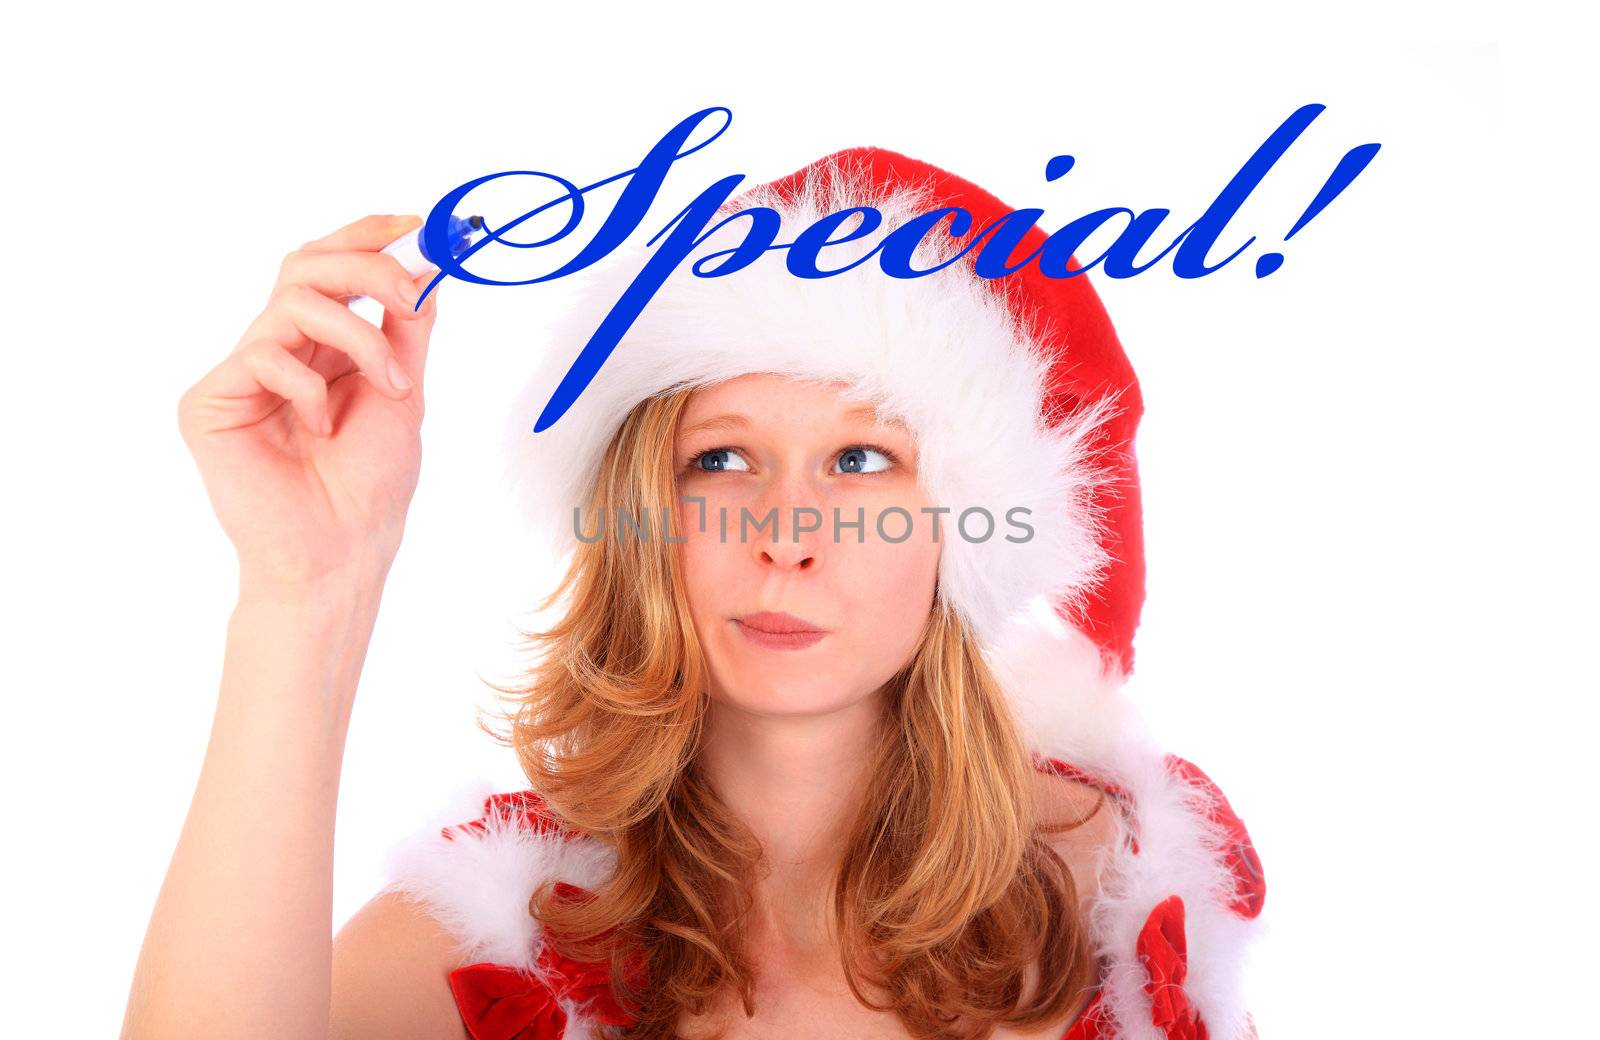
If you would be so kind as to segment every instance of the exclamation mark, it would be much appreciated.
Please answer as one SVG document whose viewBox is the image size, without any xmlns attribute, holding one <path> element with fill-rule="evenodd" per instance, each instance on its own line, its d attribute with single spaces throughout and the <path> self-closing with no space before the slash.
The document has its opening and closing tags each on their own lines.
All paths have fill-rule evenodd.
<svg viewBox="0 0 1600 1040">
<path fill-rule="evenodd" d="M 1380 149 L 1379 143 L 1368 143 L 1352 149 L 1344 155 L 1317 195 L 1284 238 L 1287 242 L 1336 197 L 1363 171 Z M 1284 260 L 1280 252 L 1263 253 L 1256 261 L 1256 274 L 1258 278 L 1266 277 L 1279 268 Z"/>
</svg>

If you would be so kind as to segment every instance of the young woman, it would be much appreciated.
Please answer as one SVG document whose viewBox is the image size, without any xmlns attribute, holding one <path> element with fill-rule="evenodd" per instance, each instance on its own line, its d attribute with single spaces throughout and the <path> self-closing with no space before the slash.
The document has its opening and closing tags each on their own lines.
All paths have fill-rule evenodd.
<svg viewBox="0 0 1600 1040">
<path fill-rule="evenodd" d="M 597 273 L 513 409 L 510 458 L 533 529 L 567 562 L 556 626 L 528 636 L 536 658 L 503 716 L 530 789 L 488 794 L 471 817 L 398 845 L 389 884 L 328 943 L 334 795 L 352 691 L 416 475 L 423 369 L 434 304 L 406 318 L 405 277 L 373 250 L 415 224 L 370 218 L 290 254 L 272 302 L 232 356 L 185 394 L 179 418 L 242 565 L 213 743 L 139 963 L 124 1036 L 406 1037 L 543 1040 L 578 1037 L 1251 1037 L 1239 970 L 1265 896 L 1260 866 L 1242 822 L 1200 769 L 1155 747 L 1120 689 L 1130 670 L 1143 577 L 1133 436 L 1141 408 L 1135 376 L 1086 277 L 1048 278 L 1034 266 L 986 280 L 960 248 L 1009 210 L 978 186 L 892 151 L 859 149 L 833 154 L 728 205 L 776 210 L 790 236 L 831 212 L 873 205 L 887 230 L 943 205 L 972 213 L 971 235 L 917 246 L 918 279 L 891 279 L 870 260 L 881 237 L 830 235 L 830 278 L 798 278 L 776 250 L 723 278 L 674 272 L 572 408 L 549 430 L 530 432 L 540 407 L 642 260 L 632 251 Z M 381 335 L 334 302 L 359 291 L 396 305 Z M 710 233 L 704 256 L 738 244 L 737 219 Z M 1011 265 L 1048 244 L 1037 228 L 1021 239 Z"/>
</svg>

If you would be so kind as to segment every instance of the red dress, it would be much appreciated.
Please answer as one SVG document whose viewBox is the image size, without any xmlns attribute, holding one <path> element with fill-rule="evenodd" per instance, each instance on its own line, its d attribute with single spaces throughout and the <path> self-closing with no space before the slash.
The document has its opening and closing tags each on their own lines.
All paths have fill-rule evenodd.
<svg viewBox="0 0 1600 1040">
<path fill-rule="evenodd" d="M 1124 1035 L 1118 1024 L 1139 1018 L 1147 1024 L 1132 1034 L 1179 1040 L 1211 1040 L 1207 1016 L 1184 985 L 1191 969 L 1184 915 L 1208 913 L 1208 934 L 1226 917 L 1236 925 L 1254 921 L 1261 911 L 1266 889 L 1260 863 L 1244 825 L 1215 784 L 1193 764 L 1172 754 L 1163 756 L 1160 769 L 1138 775 L 1130 786 L 1114 783 L 1056 757 L 1036 755 L 1036 768 L 1097 786 L 1111 796 L 1127 837 L 1110 864 L 1109 888 L 1093 917 L 1097 947 L 1112 963 L 1087 1006 L 1063 1035 L 1063 1040 L 1107 1040 Z M 440 829 L 429 849 L 397 861 L 398 885 L 438 908 L 441 919 L 463 938 L 466 949 L 505 951 L 505 956 L 478 960 L 450 972 L 449 982 L 466 1029 L 475 1040 L 557 1040 L 591 1034 L 596 1024 L 627 1025 L 632 1021 L 610 996 L 609 965 L 576 963 L 558 956 L 535 930 L 530 950 L 519 937 L 500 934 L 483 903 L 498 874 L 515 876 L 521 887 L 503 899 L 507 905 L 542 879 L 528 873 L 562 874 L 553 864 L 578 841 L 558 827 L 537 794 L 529 790 L 487 796 L 478 819 Z M 1172 887 L 1175 864 L 1191 861 L 1195 850 L 1204 848 L 1214 868 L 1206 871 L 1205 899 L 1185 901 L 1180 891 L 1152 900 L 1150 879 Z M 1228 1021 L 1225 1036 L 1254 1036 L 1247 1015 Z M 583 898 L 585 887 L 558 880 L 555 890 L 564 897 Z M 575 865 L 572 873 L 603 877 L 603 867 Z M 1221 975 L 1208 969 L 1205 992 L 1213 992 Z M 1217 956 L 1219 964 L 1237 963 L 1237 957 Z M 1222 888 L 1215 887 L 1216 877 L 1232 878 Z M 453 864 L 470 845 L 470 857 Z"/>
</svg>

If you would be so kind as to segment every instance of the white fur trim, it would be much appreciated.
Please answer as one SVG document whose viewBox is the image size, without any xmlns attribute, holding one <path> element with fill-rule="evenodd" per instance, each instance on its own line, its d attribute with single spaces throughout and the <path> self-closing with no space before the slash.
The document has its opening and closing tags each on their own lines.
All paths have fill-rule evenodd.
<svg viewBox="0 0 1600 1040">
<path fill-rule="evenodd" d="M 488 792 L 478 783 L 484 794 L 446 825 L 431 825 L 391 849 L 386 861 L 387 889 L 397 889 L 422 903 L 458 939 L 460 964 L 489 962 L 538 974 L 537 957 L 542 940 L 540 923 L 528 912 L 529 901 L 540 882 L 551 877 L 590 889 L 602 882 L 615 867 L 615 852 L 593 840 L 568 841 L 557 834 L 524 829 L 510 812 L 483 815 Z M 456 826 L 483 817 L 483 832 Z"/>
<path fill-rule="evenodd" d="M 418 903 L 456 939 L 456 957 L 460 965 L 487 962 L 522 970 L 539 979 L 545 978 L 536 961 L 542 942 L 542 926 L 528 911 L 535 888 L 551 877 L 592 890 L 615 869 L 615 853 L 591 840 L 568 841 L 557 834 L 524 828 L 513 812 L 484 813 L 487 800 L 496 789 L 482 778 L 465 785 L 445 801 L 448 807 L 426 827 L 390 849 L 386 861 L 387 891 L 400 891 Z M 596 1023 L 573 1000 L 557 1000 L 567 1019 L 561 1040 L 595 1040 Z M 461 825 L 481 819 L 482 832 Z"/>
<path fill-rule="evenodd" d="M 1161 757 L 1126 757 L 1116 777 L 1135 809 L 1130 828 L 1139 839 L 1137 855 L 1123 837 L 1102 874 L 1102 890 L 1091 910 L 1091 924 L 1099 953 L 1108 960 L 1103 986 L 1124 1040 L 1165 1040 L 1164 1032 L 1151 1023 L 1151 1001 L 1143 989 L 1148 977 L 1136 954 L 1136 940 L 1151 910 L 1173 893 L 1184 902 L 1188 974 L 1183 987 L 1215 1040 L 1244 1040 L 1252 1034 L 1242 986 L 1248 950 L 1263 930 L 1262 919 L 1242 919 L 1227 906 L 1237 883 L 1222 859 L 1223 833 L 1206 819 L 1198 804 L 1206 795 L 1169 770 Z"/>
<path fill-rule="evenodd" d="M 999 295 L 1004 279 L 983 280 L 957 263 L 924 278 L 896 279 L 885 274 L 874 259 L 831 277 L 806 280 L 787 271 L 785 250 L 770 250 L 744 269 L 719 277 L 698 277 L 690 270 L 697 260 L 739 244 L 750 220 L 740 217 L 713 233 L 666 281 L 571 408 L 551 427 L 535 435 L 532 427 L 569 367 L 651 253 L 636 245 L 620 248 L 604 264 L 575 275 L 583 284 L 512 408 L 506 433 L 507 475 L 522 515 L 559 560 L 575 547 L 574 509 L 584 510 L 599 462 L 626 415 L 640 401 L 671 388 L 704 386 L 758 371 L 805 380 L 845 381 L 847 397 L 876 402 L 882 414 L 904 420 L 917 436 L 921 483 L 932 505 L 951 509 L 940 517 L 939 594 L 965 618 L 985 645 L 995 640 L 1032 598 L 1043 593 L 1080 607 L 1110 565 L 1092 495 L 1107 475 L 1092 459 L 1091 433 L 1116 411 L 1113 403 L 1093 402 L 1049 428 L 1040 416 L 1050 358 Z M 885 219 L 874 233 L 820 250 L 819 268 L 844 269 L 906 219 L 933 207 L 920 185 L 884 199 L 868 179 L 836 162 L 826 195 L 813 179 L 790 205 L 762 184 L 738 202 L 740 209 L 769 206 L 783 217 L 779 241 L 788 241 L 823 215 L 859 205 L 876 205 Z M 957 251 L 957 241 L 937 230 L 918 249 L 915 268 L 932 269 Z M 995 530 L 981 543 L 952 533 L 963 509 L 988 509 Z M 1025 542 L 1007 512 L 1020 506 L 1033 533 Z M 933 517 L 916 516 L 913 537 L 931 537 Z M 967 523 L 974 539 L 982 536 L 985 521 L 976 514 Z M 597 518 L 584 514 L 583 530 L 592 531 Z M 852 219 L 831 238 L 857 227 Z"/>
<path fill-rule="evenodd" d="M 1126 678 L 1110 657 L 1080 630 L 1063 622 L 1044 597 L 1036 598 L 1029 603 L 1026 611 L 1010 625 L 1002 638 L 984 651 L 988 663 L 1007 695 L 1022 734 L 1034 751 L 1057 757 L 1102 776 L 1116 768 L 1118 757 L 1130 740 L 1148 740 L 1146 726 L 1135 704 L 1120 692 Z"/>
<path fill-rule="evenodd" d="M 1243 990 L 1246 953 L 1266 931 L 1262 918 L 1244 919 L 1228 908 L 1238 884 L 1224 860 L 1230 839 L 1224 830 L 1205 816 L 1208 793 L 1171 769 L 1134 703 L 1120 691 L 1125 678 L 1113 668 L 1102 671 L 1100 651 L 1082 632 L 1064 624 L 1046 608 L 1036 605 L 1028 625 L 1019 627 L 989 658 L 1037 751 L 1061 759 L 1121 788 L 1132 811 L 1102 868 L 1100 893 L 1091 908 L 1090 923 L 1100 955 L 1106 959 L 1105 998 L 1125 1040 L 1166 1040 L 1151 1022 L 1151 1003 L 1143 988 L 1148 975 L 1136 955 L 1136 939 L 1152 909 L 1173 893 L 1184 902 L 1188 973 L 1184 988 L 1215 1040 L 1244 1040 L 1252 1035 Z"/>
</svg>

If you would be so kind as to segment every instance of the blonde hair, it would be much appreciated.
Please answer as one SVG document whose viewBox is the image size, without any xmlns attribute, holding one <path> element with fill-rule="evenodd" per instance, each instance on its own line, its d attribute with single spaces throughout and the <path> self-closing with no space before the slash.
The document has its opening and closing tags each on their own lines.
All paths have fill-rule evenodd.
<svg viewBox="0 0 1600 1040">
<path fill-rule="evenodd" d="M 694 634 L 675 551 L 664 537 L 606 537 L 580 545 L 560 585 L 539 608 L 571 596 L 557 624 L 541 632 L 521 632 L 540 658 L 511 686 L 488 683 L 512 702 L 508 733 L 490 733 L 515 751 L 530 783 L 563 828 L 601 841 L 617 852 L 617 870 L 587 900 L 568 900 L 548 881 L 535 892 L 529 907 L 558 953 L 581 962 L 610 962 L 613 993 L 636 1021 L 623 1037 L 672 1038 L 680 1013 L 701 1014 L 729 989 L 753 1015 L 754 970 L 740 938 L 762 849 L 696 767 L 708 702 L 705 664 Z M 889 683 L 888 709 L 833 888 L 834 927 L 846 980 L 862 1005 L 895 1012 L 913 1036 L 987 1038 L 997 1024 L 1026 1028 L 1061 1018 L 1095 981 L 1096 967 L 1070 872 L 1043 836 L 1081 823 L 1043 827 L 1033 793 L 1033 764 L 1017 732 L 1003 693 L 960 619 L 936 604 L 916 650 Z M 688 389 L 648 398 L 632 411 L 608 447 L 586 515 L 644 517 L 676 499 L 673 446 Z M 1024 1004 L 1025 971 L 1037 963 L 1039 984 Z M 886 994 L 887 1004 L 869 999 L 868 988 Z"/>
</svg>

